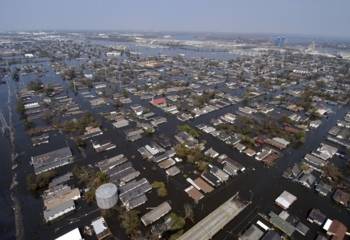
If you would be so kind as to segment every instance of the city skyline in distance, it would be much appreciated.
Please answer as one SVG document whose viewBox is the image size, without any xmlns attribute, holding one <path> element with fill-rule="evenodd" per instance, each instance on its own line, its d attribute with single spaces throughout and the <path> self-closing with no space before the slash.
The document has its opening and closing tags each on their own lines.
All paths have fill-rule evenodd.
<svg viewBox="0 0 350 240">
<path fill-rule="evenodd" d="M 308 35 L 350 38 L 350 32 L 346 26 L 350 21 L 350 15 L 347 10 L 350 9 L 350 1 L 340 0 L 335 3 L 327 0 L 313 1 L 304 1 L 298 0 L 294 1 L 276 0 L 260 1 L 256 0 L 242 1 L 231 1 L 225 0 L 218 2 L 206 0 L 180 1 L 163 1 L 159 0 L 147 1 L 115 1 L 107 0 L 102 2 L 77 0 L 73 2 L 66 0 L 55 2 L 49 2 L 42 0 L 29 1 L 19 0 L 10 1 L 6 0 L 1 2 L 0 17 L 0 31 L 24 31 L 47 30 L 102 30 L 160 32 L 164 31 L 177 32 L 207 32 L 230 33 L 283 34 Z"/>
</svg>

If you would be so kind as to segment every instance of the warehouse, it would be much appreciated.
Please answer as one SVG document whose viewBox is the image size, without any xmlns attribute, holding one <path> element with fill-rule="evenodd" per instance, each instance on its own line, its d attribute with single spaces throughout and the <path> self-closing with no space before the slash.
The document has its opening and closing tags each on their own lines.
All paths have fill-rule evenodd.
<svg viewBox="0 0 350 240">
<path fill-rule="evenodd" d="M 65 147 L 60 149 L 49 152 L 41 155 L 31 157 L 31 162 L 34 167 L 35 174 L 37 175 L 41 173 L 69 164 L 73 161 L 73 158 L 72 153 L 69 147 Z"/>
<path fill-rule="evenodd" d="M 238 194 L 236 194 L 221 205 L 207 216 L 200 221 L 178 238 L 178 240 L 207 240 L 211 239 L 231 221 L 249 205 L 244 203 L 237 199 Z"/>
</svg>

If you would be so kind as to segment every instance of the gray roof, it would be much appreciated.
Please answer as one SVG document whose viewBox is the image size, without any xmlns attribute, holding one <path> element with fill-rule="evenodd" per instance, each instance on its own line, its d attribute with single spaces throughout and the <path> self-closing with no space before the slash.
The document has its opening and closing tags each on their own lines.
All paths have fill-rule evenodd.
<svg viewBox="0 0 350 240">
<path fill-rule="evenodd" d="M 310 213 L 309 214 L 307 219 L 311 222 L 314 222 L 320 225 L 322 225 L 325 221 L 327 217 L 318 209 L 312 209 Z"/>
<path fill-rule="evenodd" d="M 239 240 L 259 240 L 263 235 L 264 234 L 262 230 L 260 230 L 257 226 L 253 224 L 244 232 L 242 236 L 239 237 Z"/>
<path fill-rule="evenodd" d="M 308 234 L 309 229 L 310 228 L 301 222 L 299 222 L 296 226 L 296 230 L 304 236 L 306 236 L 307 232 Z"/>
<path fill-rule="evenodd" d="M 207 216 L 200 221 L 190 229 L 177 239 L 180 240 L 207 240 L 211 239 L 227 224 L 231 221 L 246 208 L 248 204 L 243 203 L 237 199 L 237 194 L 230 198 Z"/>
<path fill-rule="evenodd" d="M 72 154 L 72 153 L 69 147 L 66 147 L 59 149 L 43 154 L 36 156 L 34 156 L 31 158 L 35 173 L 38 174 L 58 167 L 67 164 L 71 162 Z"/>
<path fill-rule="evenodd" d="M 268 231 L 261 240 L 281 240 L 281 238 L 280 234 L 279 234 L 276 232 L 272 230 L 270 231 Z"/>
<path fill-rule="evenodd" d="M 286 221 L 281 218 L 273 212 L 271 212 L 269 213 L 270 219 L 270 223 L 274 225 L 275 227 L 279 229 L 283 232 L 289 236 L 290 236 L 294 233 L 295 229 L 295 227 Z"/>
<path fill-rule="evenodd" d="M 53 208 L 45 210 L 44 213 L 44 217 L 46 221 L 50 221 L 50 218 L 54 217 L 54 216 L 64 212 L 66 210 L 73 207 L 74 209 L 75 207 L 75 205 L 73 200 L 69 200 Z"/>
<path fill-rule="evenodd" d="M 172 208 L 171 208 L 170 204 L 166 201 L 154 208 L 150 211 L 141 217 L 141 220 L 145 226 L 151 224 L 159 219 L 166 214 L 171 211 Z"/>
</svg>

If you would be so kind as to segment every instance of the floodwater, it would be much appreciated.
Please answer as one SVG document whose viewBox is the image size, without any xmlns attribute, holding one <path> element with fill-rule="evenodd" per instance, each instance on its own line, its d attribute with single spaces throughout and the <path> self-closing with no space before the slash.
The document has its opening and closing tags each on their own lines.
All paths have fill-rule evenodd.
<svg viewBox="0 0 350 240">
<path fill-rule="evenodd" d="M 175 57 L 173 56 L 178 56 L 183 53 L 186 58 L 201 58 L 216 59 L 227 60 L 234 59 L 238 56 L 233 53 L 226 51 L 221 51 L 215 50 L 209 51 L 205 49 L 195 49 L 176 47 L 170 47 L 152 46 L 144 45 L 133 42 L 124 42 L 104 40 L 94 40 L 93 43 L 102 45 L 107 46 L 119 46 L 128 48 L 132 52 L 137 53 L 144 57 L 155 56 L 165 55 Z"/>
<path fill-rule="evenodd" d="M 79 151 L 71 141 L 58 132 L 51 134 L 50 143 L 33 148 L 20 120 L 14 113 L 14 125 L 16 132 L 16 151 L 19 155 L 17 170 L 11 171 L 10 147 L 8 137 L 4 136 L 0 137 L 1 150 L 0 177 L 1 183 L 0 206 L 2 210 L 0 214 L 0 239 L 14 239 L 15 233 L 12 205 L 9 196 L 12 173 L 18 173 L 18 190 L 17 195 L 20 201 L 23 219 L 25 239 L 52 239 L 76 227 L 88 225 L 100 214 L 95 205 L 87 205 L 78 200 L 77 210 L 62 219 L 49 224 L 44 224 L 42 214 L 42 202 L 39 196 L 35 196 L 26 190 L 26 175 L 33 173 L 33 168 L 28 164 L 31 156 L 51 151 L 68 144 L 71 148 L 75 157 L 75 164 L 87 165 L 93 164 L 102 159 L 121 153 L 128 157 L 132 161 L 135 168 L 141 172 L 141 177 L 145 177 L 151 182 L 158 180 L 167 182 L 169 195 L 163 199 L 157 197 L 156 190 L 147 195 L 149 201 L 138 209 L 143 213 L 147 212 L 148 208 L 156 206 L 165 200 L 169 200 L 175 212 L 182 213 L 184 203 L 193 203 L 183 190 L 189 185 L 182 176 L 169 177 L 152 163 L 142 159 L 136 149 L 151 142 L 154 137 L 149 136 L 132 143 L 125 141 L 123 130 L 115 129 L 108 121 L 97 115 L 102 124 L 105 134 L 96 138 L 112 140 L 116 145 L 116 149 L 102 153 L 95 153 L 89 145 L 86 151 L 86 159 Z M 204 217 L 237 192 L 239 192 L 242 198 L 253 203 L 246 210 L 224 228 L 214 239 L 233 239 L 243 229 L 253 222 L 258 212 L 266 214 L 271 210 L 277 209 L 274 205 L 274 199 L 285 189 L 299 198 L 289 211 L 289 212 L 299 217 L 305 224 L 308 211 L 312 208 L 319 208 L 330 218 L 335 218 L 350 224 L 350 214 L 343 208 L 336 205 L 328 198 L 320 197 L 313 191 L 282 178 L 281 175 L 286 168 L 301 160 L 305 154 L 315 149 L 326 137 L 329 129 L 350 110 L 349 106 L 339 106 L 334 108 L 335 112 L 325 119 L 320 127 L 307 133 L 306 142 L 301 148 L 286 150 L 275 166 L 267 168 L 253 159 L 249 158 L 209 135 L 203 134 L 200 138 L 220 153 L 224 153 L 246 166 L 247 172 L 234 177 L 201 200 L 199 204 L 194 206 L 195 220 L 197 221 Z M 182 124 L 173 116 L 165 113 L 132 95 L 133 104 L 138 103 L 148 107 L 159 116 L 166 116 L 169 121 L 161 126 L 156 130 L 172 139 L 177 130 L 177 125 Z M 235 112 L 238 106 L 234 105 L 219 110 L 200 117 L 189 122 L 193 127 L 199 123 L 209 123 L 210 119 L 228 112 Z M 48 71 L 42 79 L 45 83 L 51 82 L 64 84 L 68 90 L 67 83 L 54 73 L 49 64 L 45 63 L 45 67 Z M 0 85 L 0 106 L 5 116 L 9 116 L 6 110 L 7 89 L 6 85 Z M 99 112 L 99 109 L 92 109 L 80 95 L 76 96 L 70 92 L 70 96 L 83 108 L 95 114 Z M 120 239 L 127 239 L 120 227 L 116 218 L 110 227 L 115 235 Z M 306 239 L 312 239 L 321 229 L 310 224 L 306 224 L 312 229 Z M 36 77 L 32 73 L 21 78 L 20 86 Z M 64 173 L 70 170 L 72 165 L 59 168 L 58 173 Z M 106 106 L 104 110 L 115 110 L 110 106 Z M 190 172 L 188 177 L 196 177 L 194 173 Z M 296 239 L 302 235 L 295 234 Z M 13 110 L 15 105 L 13 100 Z"/>
</svg>

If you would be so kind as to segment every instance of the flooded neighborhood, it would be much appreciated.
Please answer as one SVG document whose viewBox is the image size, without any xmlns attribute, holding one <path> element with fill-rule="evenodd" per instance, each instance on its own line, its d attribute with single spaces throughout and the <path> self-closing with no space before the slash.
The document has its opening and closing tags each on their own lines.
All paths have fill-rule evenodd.
<svg viewBox="0 0 350 240">
<path fill-rule="evenodd" d="M 36 32 L 0 33 L 0 98 L 1 152 L 0 239 L 182 239 L 194 240 L 263 239 L 347 239 L 350 229 L 350 42 L 320 41 L 316 43 L 308 38 L 292 39 L 284 46 L 283 39 L 260 36 L 175 33 L 138 33 L 102 31 L 72 32 Z"/>
</svg>

